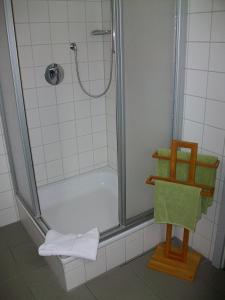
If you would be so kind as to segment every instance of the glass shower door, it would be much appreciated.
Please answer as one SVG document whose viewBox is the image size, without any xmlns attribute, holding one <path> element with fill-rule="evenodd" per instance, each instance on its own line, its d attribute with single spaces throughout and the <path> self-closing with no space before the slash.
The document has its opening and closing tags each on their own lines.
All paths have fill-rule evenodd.
<svg viewBox="0 0 225 300">
<path fill-rule="evenodd" d="M 172 136 L 173 112 L 174 59 L 175 19 L 175 0 L 123 0 L 123 19 L 124 63 L 125 131 L 126 163 L 126 218 L 131 218 L 153 209 L 153 189 L 145 184 L 146 177 L 155 172 L 154 167 L 155 163 L 151 157 L 151 155 L 158 147 L 168 147 Z"/>
</svg>

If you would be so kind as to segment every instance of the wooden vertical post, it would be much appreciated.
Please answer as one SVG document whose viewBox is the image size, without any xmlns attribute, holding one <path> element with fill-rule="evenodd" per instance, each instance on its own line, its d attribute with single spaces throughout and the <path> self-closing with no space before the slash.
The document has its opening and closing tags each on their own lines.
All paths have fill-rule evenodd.
<svg viewBox="0 0 225 300">
<path fill-rule="evenodd" d="M 177 156 L 177 152 L 178 148 L 187 148 L 191 149 L 189 165 L 189 169 L 187 183 L 192 184 L 196 183 L 195 182 L 196 163 L 197 161 L 197 150 L 198 146 L 196 143 L 192 143 L 174 140 L 173 140 L 171 144 L 171 149 L 170 172 L 170 178 L 174 180 L 176 180 L 176 174 Z M 181 249 L 181 253 L 176 253 L 170 249 L 172 249 L 172 224 L 167 224 L 166 238 L 165 249 L 165 256 L 168 257 L 182 261 L 186 261 L 187 257 L 188 250 L 189 234 L 189 230 L 188 230 L 184 228 L 183 239 Z"/>
</svg>

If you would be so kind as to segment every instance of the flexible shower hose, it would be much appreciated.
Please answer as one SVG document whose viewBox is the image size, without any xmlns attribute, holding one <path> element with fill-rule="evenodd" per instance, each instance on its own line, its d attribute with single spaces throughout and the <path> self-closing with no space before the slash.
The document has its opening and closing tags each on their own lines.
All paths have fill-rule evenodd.
<svg viewBox="0 0 225 300">
<path fill-rule="evenodd" d="M 88 96 L 94 98 L 98 98 L 106 94 L 108 91 L 110 87 L 112 81 L 113 65 L 113 48 L 111 51 L 110 71 L 110 75 L 108 84 L 104 91 L 98 94 L 92 94 L 87 91 L 84 86 L 81 80 L 78 63 L 78 53 L 77 44 L 74 42 L 70 44 L 70 49 L 73 50 L 74 54 L 75 64 L 78 81 L 81 88 L 84 93 Z"/>
</svg>

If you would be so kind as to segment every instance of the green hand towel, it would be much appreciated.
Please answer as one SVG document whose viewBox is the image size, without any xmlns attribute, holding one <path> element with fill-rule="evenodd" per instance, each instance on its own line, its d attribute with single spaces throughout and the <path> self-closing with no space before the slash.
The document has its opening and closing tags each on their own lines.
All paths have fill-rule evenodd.
<svg viewBox="0 0 225 300">
<path fill-rule="evenodd" d="M 200 184 L 206 185 L 211 187 L 215 187 L 216 173 L 216 169 L 197 166 L 196 170 L 195 183 Z M 158 163 L 156 172 L 157 176 L 169 177 L 170 173 L 170 161 L 166 160 L 158 159 Z M 176 172 L 176 176 L 177 180 L 185 181 L 187 180 L 189 165 L 184 163 L 177 163 Z M 198 154 L 197 161 L 205 163 L 209 163 L 213 164 L 217 161 L 217 157 L 209 155 Z M 201 197 L 201 211 L 206 214 L 208 207 L 212 205 L 213 197 Z M 190 160 L 190 153 L 183 151 L 177 151 L 177 158 L 185 160 Z M 171 149 L 159 149 L 157 153 L 161 156 L 170 157 L 171 153 Z"/>
<path fill-rule="evenodd" d="M 157 223 L 167 223 L 182 226 L 190 230 L 194 231 L 197 222 L 201 216 L 201 206 L 200 195 L 201 189 L 195 187 L 179 184 L 164 181 L 156 180 L 155 199 L 155 205 L 154 216 Z"/>
</svg>

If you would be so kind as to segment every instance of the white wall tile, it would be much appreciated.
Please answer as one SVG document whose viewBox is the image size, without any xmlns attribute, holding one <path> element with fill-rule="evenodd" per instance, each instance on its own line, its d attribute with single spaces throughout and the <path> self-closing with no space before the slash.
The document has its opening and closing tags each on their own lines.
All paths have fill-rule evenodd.
<svg viewBox="0 0 225 300">
<path fill-rule="evenodd" d="M 72 84 L 62 84 L 58 86 L 57 85 L 56 90 L 57 102 L 60 103 L 69 102 L 73 101 L 73 88 Z"/>
<path fill-rule="evenodd" d="M 21 70 L 22 84 L 24 89 L 29 88 L 33 88 L 35 87 L 35 83 L 34 70 L 33 68 L 22 68 Z"/>
<path fill-rule="evenodd" d="M 77 142 L 78 140 L 78 148 L 79 152 L 82 152 L 90 150 L 93 148 L 92 137 L 92 135 L 85 135 L 87 136 L 82 136 L 78 137 Z"/>
<path fill-rule="evenodd" d="M 50 106 L 56 104 L 55 89 L 54 87 L 39 87 L 41 88 L 37 88 L 37 92 L 38 100 L 39 107 Z"/>
<path fill-rule="evenodd" d="M 39 108 L 40 118 L 42 126 L 46 126 L 50 125 L 55 124 L 58 122 L 58 116 L 56 108 L 56 106 L 50 106 L 46 107 L 43 107 Z"/>
<path fill-rule="evenodd" d="M 68 25 L 65 23 L 51 23 L 50 28 L 51 26 L 51 39 L 53 44 L 56 43 L 68 43 L 69 39 L 68 30 Z"/>
<path fill-rule="evenodd" d="M 105 272 L 106 272 L 106 258 L 105 247 L 98 249 L 98 252 L 96 261 L 87 261 L 86 259 L 85 263 L 86 279 L 89 280 Z"/>
<path fill-rule="evenodd" d="M 57 141 L 56 143 L 52 143 L 50 144 L 44 145 L 44 149 L 45 157 L 46 161 L 50 161 L 60 159 L 60 155 L 61 153 L 60 149 L 60 145 Z"/>
<path fill-rule="evenodd" d="M 91 102 L 91 112 L 92 116 L 100 115 L 105 114 L 105 98 L 100 98 L 102 99 L 92 99 Z"/>
<path fill-rule="evenodd" d="M 225 73 L 223 73 L 209 72 L 208 77 L 208 86 L 207 97 L 211 99 L 215 99 L 225 101 Z"/>
<path fill-rule="evenodd" d="M 77 131 L 77 135 L 79 136 L 91 134 L 92 130 L 92 125 L 91 118 L 87 118 L 83 119 L 77 120 L 76 125 Z"/>
<path fill-rule="evenodd" d="M 95 164 L 106 163 L 107 161 L 108 156 L 107 155 L 107 147 L 102 147 L 104 148 L 101 148 L 94 150 L 94 162 Z"/>
<path fill-rule="evenodd" d="M 19 46 L 26 45 L 30 45 L 31 43 L 31 35 L 29 25 L 26 23 L 22 24 L 16 24 L 16 34 L 17 42 Z"/>
<path fill-rule="evenodd" d="M 39 128 L 33 128 L 35 129 L 30 129 L 29 132 L 30 140 L 32 148 L 33 147 L 39 146 L 42 145 L 42 138 L 41 129 Z"/>
<path fill-rule="evenodd" d="M 214 42 L 225 42 L 225 34 L 224 30 L 225 24 L 225 13 L 224 11 L 222 12 L 216 12 L 212 14 L 212 27 L 211 40 Z"/>
<path fill-rule="evenodd" d="M 43 146 L 39 146 L 37 147 L 33 147 L 32 150 L 32 155 L 34 164 L 40 164 L 45 162 L 45 159 Z"/>
<path fill-rule="evenodd" d="M 51 49 L 50 45 L 37 45 L 32 47 L 33 49 L 34 65 L 37 66 L 45 65 L 46 66 L 52 61 L 51 50 Z"/>
<path fill-rule="evenodd" d="M 213 223 L 206 219 L 207 218 L 202 217 L 197 224 L 196 229 L 196 233 L 202 236 L 208 240 L 211 240 L 212 235 L 213 231 Z"/>
<path fill-rule="evenodd" d="M 0 152 L 1 156 L 3 153 L 4 155 L 6 151 L 5 150 L 5 144 L 4 139 L 2 135 L 0 135 Z"/>
<path fill-rule="evenodd" d="M 93 153 L 92 151 L 88 151 L 86 152 L 80 153 L 79 156 L 79 160 L 80 168 L 82 169 L 93 165 Z"/>
<path fill-rule="evenodd" d="M 185 118 L 190 120 L 198 122 L 202 122 L 204 121 L 205 107 L 205 99 L 197 97 L 186 95 L 185 96 L 185 105 L 184 110 L 185 114 Z"/>
<path fill-rule="evenodd" d="M 66 22 L 67 20 L 67 1 L 50 1 L 49 4 L 49 11 L 50 21 L 53 22 Z"/>
<path fill-rule="evenodd" d="M 8 163 L 7 156 L 5 155 L 1 155 L 0 158 L 0 174 L 7 173 L 9 171 L 8 167 Z"/>
<path fill-rule="evenodd" d="M 104 79 L 104 67 L 103 62 L 90 62 L 89 65 L 89 76 L 90 80 L 93 80 Z"/>
<path fill-rule="evenodd" d="M 46 1 L 28 1 L 29 17 L 30 22 L 47 22 L 49 21 L 48 10 L 48 2 Z"/>
<path fill-rule="evenodd" d="M 88 43 L 88 57 L 90 61 L 96 61 L 103 60 L 103 46 L 101 42 L 91 42 L 93 43 Z"/>
<path fill-rule="evenodd" d="M 34 167 L 35 171 L 35 175 L 37 182 L 40 181 L 47 179 L 46 167 L 45 164 L 38 164 L 40 165 L 35 165 Z"/>
<path fill-rule="evenodd" d="M 19 58 L 21 68 L 22 67 L 32 67 L 34 65 L 32 53 L 32 47 L 30 46 L 22 46 L 18 47 Z"/>
<path fill-rule="evenodd" d="M 52 161 L 48 163 L 47 164 L 47 174 L 48 178 L 53 178 L 59 176 L 63 174 L 63 169 L 61 160 L 55 160 L 57 161 Z"/>
<path fill-rule="evenodd" d="M 183 139 L 187 141 L 199 143 L 200 147 L 202 142 L 203 129 L 203 125 L 199 123 L 197 123 L 187 120 L 185 120 L 183 126 Z"/>
<path fill-rule="evenodd" d="M 209 51 L 209 43 L 189 42 L 187 46 L 187 68 L 203 70 L 207 70 L 208 69 Z"/>
<path fill-rule="evenodd" d="M 89 66 L 87 62 L 79 62 L 79 74 L 82 82 L 88 81 L 89 79 Z M 75 64 L 72 64 L 73 81 L 75 82 L 78 81 L 77 77 L 77 73 L 76 69 Z M 88 96 L 84 97 L 87 98 L 87 97 Z"/>
<path fill-rule="evenodd" d="M 223 152 L 224 143 L 225 133 L 223 130 L 208 126 L 205 126 L 204 130 L 203 141 L 203 145 L 202 145 L 204 149 L 211 151 L 217 154 L 222 154 Z"/>
<path fill-rule="evenodd" d="M 75 109 L 77 118 L 82 118 L 89 117 L 90 115 L 90 101 L 79 101 L 75 103 Z"/>
<path fill-rule="evenodd" d="M 83 100 L 87 100 L 89 98 L 81 89 L 79 84 L 78 83 L 74 83 L 73 88 L 74 86 L 74 90 L 75 100 L 78 101 Z M 82 83 L 86 91 L 87 91 L 91 90 L 89 88 L 89 81 L 83 81 Z"/>
<path fill-rule="evenodd" d="M 10 190 L 11 190 L 11 185 L 10 176 L 7 172 L 7 174 L 0 174 L 0 192 L 4 192 Z"/>
<path fill-rule="evenodd" d="M 52 48 L 53 54 L 53 60 L 58 63 L 70 63 L 71 61 L 69 45 L 67 44 L 57 44 Z"/>
<path fill-rule="evenodd" d="M 144 239 L 144 246 L 143 251 L 145 252 L 151 249 L 157 245 L 161 242 L 161 228 L 159 224 L 151 224 L 143 229 Z"/>
<path fill-rule="evenodd" d="M 225 10 L 225 4 L 224 0 L 213 0 L 213 9 L 214 11 L 219 10 Z"/>
<path fill-rule="evenodd" d="M 65 273 L 66 282 L 66 286 L 67 290 L 70 290 L 80 285 L 85 282 L 85 271 L 83 263 L 82 265 L 81 265 L 77 267 L 72 270 Z"/>
<path fill-rule="evenodd" d="M 83 1 L 68 1 L 68 11 L 69 21 L 72 22 L 84 22 L 85 20 L 85 2 Z"/>
<path fill-rule="evenodd" d="M 24 89 L 23 91 L 25 103 L 26 109 L 28 109 L 37 108 L 38 104 L 37 97 L 36 89 Z"/>
<path fill-rule="evenodd" d="M 92 94 L 100 94 L 105 87 L 104 80 L 93 80 L 91 81 L 90 82 L 90 90 Z"/>
<path fill-rule="evenodd" d="M 78 170 L 79 170 L 78 156 L 76 155 L 72 155 L 74 156 L 70 156 L 63 159 L 63 168 L 65 173 L 72 173 Z"/>
<path fill-rule="evenodd" d="M 198 251 L 206 257 L 210 256 L 209 255 L 210 247 L 210 241 L 206 239 L 200 235 L 199 234 L 195 234 L 193 237 L 193 241 L 192 246 L 194 249 Z"/>
<path fill-rule="evenodd" d="M 13 11 L 14 19 L 15 23 L 27 23 L 28 21 L 28 11 L 27 0 L 23 0 L 17 1 L 19 0 L 14 0 L 13 3 Z"/>
<path fill-rule="evenodd" d="M 65 140 L 61 142 L 62 152 L 62 156 L 65 157 L 71 156 L 76 153 L 77 153 L 77 144 L 76 139 L 68 139 L 66 140 Z"/>
<path fill-rule="evenodd" d="M 31 40 L 33 45 L 44 44 L 50 44 L 50 31 L 49 24 L 47 23 L 32 23 L 30 24 L 31 34 Z"/>
<path fill-rule="evenodd" d="M 26 115 L 27 117 L 28 124 L 29 128 L 33 128 L 40 127 L 40 123 L 39 110 L 37 109 L 30 109 L 32 110 L 28 110 Z"/>
<path fill-rule="evenodd" d="M 15 203 L 14 195 L 12 190 L 8 190 L 10 191 L 2 192 L 0 195 L 0 210 L 2 210 L 8 208 L 13 207 Z"/>
<path fill-rule="evenodd" d="M 69 23 L 69 37 L 70 41 L 75 42 L 84 42 L 86 39 L 86 28 L 85 23 L 81 22 L 79 23 Z"/>
<path fill-rule="evenodd" d="M 64 84 L 71 83 L 72 83 L 72 75 L 71 64 L 69 63 L 61 63 L 61 65 L 64 70 L 64 77 L 63 82 Z M 73 87 L 72 85 L 72 89 L 73 91 Z"/>
<path fill-rule="evenodd" d="M 100 22 L 102 21 L 102 17 L 101 13 L 102 11 L 101 2 L 86 2 L 86 14 L 87 22 Z"/>
<path fill-rule="evenodd" d="M 58 110 L 59 122 L 64 122 L 74 120 L 75 116 L 74 107 L 74 103 L 66 103 L 58 105 Z"/>
<path fill-rule="evenodd" d="M 199 12 L 208 12 L 212 10 L 212 0 L 189 0 L 188 6 L 189 10 L 190 13 Z"/>
<path fill-rule="evenodd" d="M 137 256 L 143 253 L 143 230 L 139 230 L 129 235 L 126 239 L 126 261 L 128 261 Z"/>
<path fill-rule="evenodd" d="M 93 134 L 93 146 L 94 148 L 98 148 L 103 147 L 107 145 L 107 142 L 106 131 L 100 131 L 102 132 L 97 132 Z"/>
<path fill-rule="evenodd" d="M 35 67 L 34 72 L 35 70 L 35 77 L 36 83 L 36 87 L 40 87 L 47 86 L 49 87 L 49 85 L 45 79 L 45 71 L 46 67 L 44 66 L 38 66 L 40 67 Z"/>
<path fill-rule="evenodd" d="M 208 42 L 210 39 L 210 34 L 211 18 L 211 14 L 209 13 L 203 13 L 199 14 L 195 13 L 197 14 L 190 14 L 189 19 L 189 41 L 201 41 Z"/>
<path fill-rule="evenodd" d="M 121 239 L 107 246 L 106 247 L 106 257 L 107 267 L 107 271 L 115 267 L 120 265 L 125 262 L 125 239 Z"/>
<path fill-rule="evenodd" d="M 58 125 L 50 125 L 52 126 L 47 126 L 42 128 L 43 142 L 45 144 L 52 143 L 58 141 L 59 137 L 59 130 Z"/>
<path fill-rule="evenodd" d="M 206 71 L 194 70 L 186 70 L 186 80 L 185 93 L 191 95 L 202 97 L 206 97 L 207 83 L 207 73 Z"/>
<path fill-rule="evenodd" d="M 224 119 L 225 113 L 225 103 L 223 103 L 215 101 L 208 100 L 207 102 L 206 100 L 206 107 L 205 118 L 205 122 L 206 124 L 221 128 L 225 129 L 225 117 Z"/>
<path fill-rule="evenodd" d="M 100 115 L 102 116 L 96 116 L 92 118 L 92 128 L 93 132 L 96 132 L 106 130 L 106 119 L 105 115 Z"/>
<path fill-rule="evenodd" d="M 18 219 L 17 213 L 15 207 L 11 207 L 6 209 L 0 210 L 0 226 L 4 226 L 11 223 L 16 222 Z"/>
<path fill-rule="evenodd" d="M 224 57 L 225 49 L 225 43 L 211 43 L 210 50 L 210 56 L 209 69 L 210 71 L 225 72 L 225 55 Z"/>
<path fill-rule="evenodd" d="M 60 136 L 62 140 L 71 138 L 75 137 L 76 133 L 75 128 L 75 122 L 73 121 L 68 121 L 70 122 L 66 122 L 59 125 L 60 135 Z"/>
</svg>

